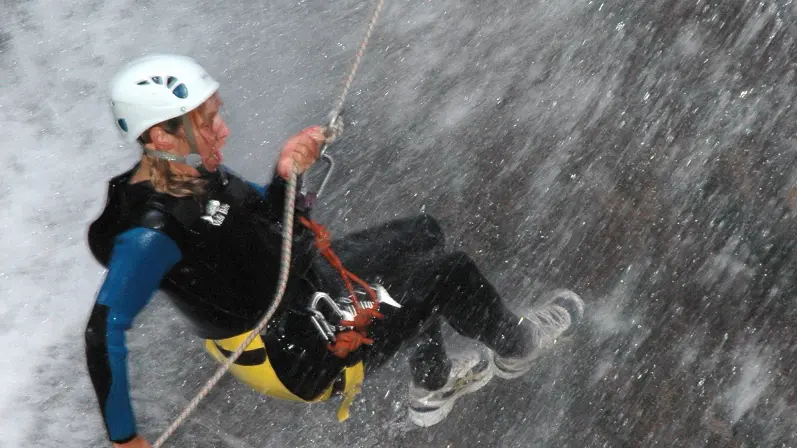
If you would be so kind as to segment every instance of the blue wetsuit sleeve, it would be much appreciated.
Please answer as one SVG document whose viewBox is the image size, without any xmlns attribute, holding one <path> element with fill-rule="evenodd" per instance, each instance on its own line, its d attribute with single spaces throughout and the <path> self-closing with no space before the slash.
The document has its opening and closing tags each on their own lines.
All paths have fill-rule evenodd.
<svg viewBox="0 0 797 448">
<path fill-rule="evenodd" d="M 256 190 L 259 195 L 265 200 L 267 199 L 267 189 L 268 185 L 260 185 L 256 183 L 250 181 L 246 181 L 252 188 Z"/>
<path fill-rule="evenodd" d="M 100 290 L 86 330 L 86 353 L 89 373 L 96 392 L 106 428 L 111 441 L 119 443 L 127 442 L 136 436 L 136 425 L 129 393 L 127 369 L 127 353 L 125 331 L 130 328 L 135 317 L 149 302 L 166 273 L 182 258 L 176 243 L 163 233 L 147 228 L 134 228 L 119 235 L 116 239 L 105 280 Z"/>
</svg>

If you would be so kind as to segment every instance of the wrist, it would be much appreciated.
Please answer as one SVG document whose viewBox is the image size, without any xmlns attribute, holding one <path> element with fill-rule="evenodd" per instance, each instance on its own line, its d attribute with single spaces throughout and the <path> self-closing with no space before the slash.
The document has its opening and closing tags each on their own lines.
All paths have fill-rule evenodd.
<svg viewBox="0 0 797 448">
<path fill-rule="evenodd" d="M 112 441 L 113 448 L 135 448 L 149 446 L 146 441 L 141 437 L 134 434 L 133 436 L 120 440 Z"/>
</svg>

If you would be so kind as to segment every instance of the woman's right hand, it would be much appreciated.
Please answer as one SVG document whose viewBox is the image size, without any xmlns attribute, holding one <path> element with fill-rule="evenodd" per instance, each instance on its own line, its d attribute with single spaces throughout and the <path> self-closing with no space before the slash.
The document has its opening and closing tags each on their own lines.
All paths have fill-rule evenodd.
<svg viewBox="0 0 797 448">
<path fill-rule="evenodd" d="M 289 179 L 295 165 L 297 169 L 297 174 L 302 174 L 319 158 L 320 147 L 325 142 L 324 128 L 320 126 L 313 126 L 303 130 L 298 134 L 288 139 L 283 148 L 280 155 L 277 166 L 277 172 L 284 179 Z"/>
<path fill-rule="evenodd" d="M 137 436 L 130 441 L 123 444 L 113 443 L 113 448 L 152 448 L 152 445 L 141 436 Z"/>
</svg>

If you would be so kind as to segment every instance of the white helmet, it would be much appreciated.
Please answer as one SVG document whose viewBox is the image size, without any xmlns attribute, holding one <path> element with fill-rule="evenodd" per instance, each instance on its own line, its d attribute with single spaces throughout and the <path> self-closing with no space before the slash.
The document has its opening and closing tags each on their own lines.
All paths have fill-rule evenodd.
<svg viewBox="0 0 797 448">
<path fill-rule="evenodd" d="M 117 125 L 125 140 L 132 142 L 153 125 L 183 115 L 199 106 L 212 96 L 219 89 L 219 84 L 194 60 L 185 56 L 165 54 L 154 54 L 135 59 L 127 64 L 115 75 L 110 84 L 110 94 L 113 111 Z"/>
</svg>

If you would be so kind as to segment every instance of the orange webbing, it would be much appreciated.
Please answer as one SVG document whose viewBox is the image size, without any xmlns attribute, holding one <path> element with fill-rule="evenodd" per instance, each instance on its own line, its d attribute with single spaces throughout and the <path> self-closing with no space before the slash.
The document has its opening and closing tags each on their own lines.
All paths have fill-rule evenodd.
<svg viewBox="0 0 797 448">
<path fill-rule="evenodd" d="M 298 218 L 302 224 L 314 233 L 317 247 L 326 260 L 339 272 L 348 290 L 355 309 L 355 315 L 352 321 L 342 320 L 340 324 L 354 327 L 354 330 L 349 330 L 339 333 L 334 344 L 329 344 L 329 348 L 337 357 L 344 358 L 363 344 L 370 345 L 374 341 L 367 337 L 366 330 L 372 319 L 381 319 L 385 316 L 378 311 L 379 302 L 375 291 L 364 281 L 344 267 L 341 261 L 331 248 L 331 239 L 329 231 L 322 225 L 303 216 Z M 373 308 L 362 308 L 357 298 L 352 281 L 364 288 L 373 302 Z"/>
</svg>

